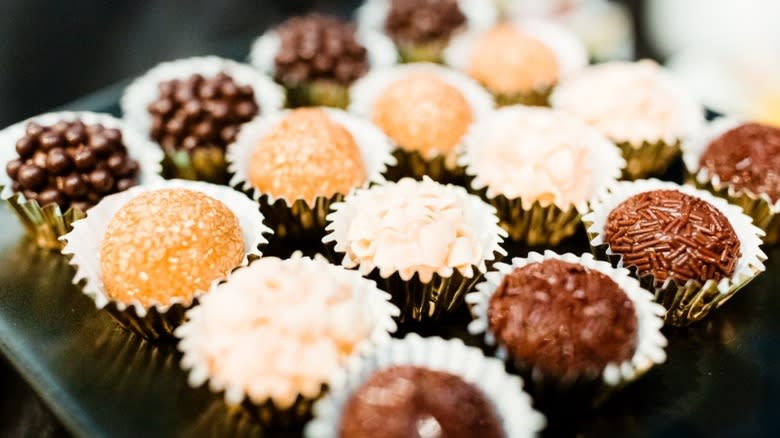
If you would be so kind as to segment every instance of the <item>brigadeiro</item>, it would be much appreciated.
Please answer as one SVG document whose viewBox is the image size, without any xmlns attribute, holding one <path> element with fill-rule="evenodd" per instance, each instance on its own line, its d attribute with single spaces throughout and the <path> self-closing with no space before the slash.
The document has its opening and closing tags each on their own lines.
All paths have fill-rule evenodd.
<svg viewBox="0 0 780 438">
<path fill-rule="evenodd" d="M 703 318 L 711 311 L 721 305 L 740 289 L 764 270 L 765 255 L 759 248 L 763 231 L 753 225 L 751 218 L 743 213 L 741 208 L 705 191 L 658 180 L 642 180 L 617 183 L 592 206 L 592 212 L 583 217 L 594 253 L 599 257 L 631 270 L 649 290 L 654 291 L 656 298 L 668 311 L 666 321 L 674 325 L 687 325 Z"/>
<path fill-rule="evenodd" d="M 514 105 L 499 109 L 472 126 L 465 140 L 460 161 L 468 176 L 470 189 L 496 208 L 503 227 L 512 239 L 532 245 L 556 245 L 576 232 L 581 223 L 579 215 L 587 213 L 589 203 L 599 193 L 618 180 L 625 165 L 618 148 L 596 130 L 571 115 L 547 108 Z"/>
<path fill-rule="evenodd" d="M 189 384 L 199 386 L 207 382 L 213 392 L 224 392 L 225 401 L 231 406 L 245 405 L 253 415 L 266 424 L 289 425 L 309 416 L 311 403 L 323 395 L 329 378 L 347 363 L 348 359 L 388 340 L 397 327 L 393 319 L 399 310 L 388 302 L 389 294 L 378 289 L 374 282 L 361 277 L 359 273 L 338 267 L 321 258 L 310 259 L 295 254 L 291 259 L 263 258 L 237 271 L 203 298 L 198 306 L 187 312 L 187 321 L 176 330 L 182 355 L 181 366 L 189 372 Z"/>
<path fill-rule="evenodd" d="M 357 24 L 362 28 L 374 29 L 383 32 L 395 43 L 404 62 L 442 62 L 443 51 L 453 37 L 465 31 L 490 28 L 497 20 L 499 14 L 492 2 L 479 0 L 366 0 L 356 13 Z"/>
<path fill-rule="evenodd" d="M 75 267 L 74 284 L 82 285 L 83 292 L 95 301 L 97 307 L 108 311 L 124 326 L 150 339 L 171 336 L 173 330 L 183 319 L 185 309 L 192 306 L 214 284 L 226 278 L 232 270 L 260 256 L 259 245 L 266 243 L 264 235 L 271 231 L 262 224 L 263 218 L 255 203 L 240 192 L 223 186 L 184 180 L 171 180 L 139 186 L 105 198 L 91 210 L 86 218 L 75 223 L 72 231 L 63 237 L 66 244 L 61 252 L 72 257 L 70 263 Z"/>
<path fill-rule="evenodd" d="M 265 73 L 271 75 L 288 90 L 288 104 L 293 107 L 306 106 L 328 106 L 344 108 L 349 104 L 349 85 L 372 69 L 387 67 L 396 63 L 398 55 L 392 42 L 382 34 L 370 29 L 357 30 L 355 25 L 339 17 L 320 14 L 291 17 L 278 26 L 268 31 L 254 42 L 249 56 L 250 63 Z"/>
<path fill-rule="evenodd" d="M 269 225 L 273 228 L 278 237 L 311 238 L 317 243 L 322 238 L 328 212 L 332 203 L 341 200 L 354 189 L 384 180 L 383 175 L 388 165 L 395 163 L 389 139 L 371 123 L 338 109 L 319 107 L 310 107 L 286 111 L 279 114 L 259 118 L 244 127 L 236 142 L 228 147 L 229 170 L 233 175 L 231 186 L 240 187 L 258 201 Z"/>
<path fill-rule="evenodd" d="M 126 190 L 135 185 L 160 179 L 162 155 L 158 149 L 119 120 L 109 115 L 85 112 L 60 112 L 41 115 L 11 126 L 0 132 L 0 161 L 6 169 L 0 176 L 0 197 L 7 200 L 25 226 L 29 236 L 41 247 L 59 249 L 63 244 L 57 239 L 70 230 L 73 222 L 81 218 L 105 196 Z"/>
<path fill-rule="evenodd" d="M 620 147 L 627 162 L 625 176 L 630 180 L 661 174 L 679 154 L 681 142 L 700 128 L 704 122 L 703 109 L 690 90 L 655 62 L 649 59 L 635 62 L 611 62 L 589 66 L 561 81 L 550 98 L 552 107 L 575 115 L 597 129 Z"/>
<path fill-rule="evenodd" d="M 402 310 L 401 318 L 416 320 L 434 319 L 453 312 L 461 304 L 463 297 L 480 278 L 490 264 L 505 252 L 500 245 L 507 233 L 498 226 L 494 209 L 461 187 L 439 184 L 427 178 L 421 181 L 405 178 L 396 183 L 387 183 L 357 190 L 338 203 L 333 203 L 324 243 L 333 243 L 337 263 L 349 268 L 356 268 L 364 275 L 377 281 L 383 289 L 391 293 Z"/>
<path fill-rule="evenodd" d="M 368 437 L 382 438 L 431 437 L 451 437 L 518 438 L 535 436 L 544 428 L 545 418 L 531 407 L 531 398 L 522 390 L 523 383 L 518 377 L 507 374 L 500 360 L 485 357 L 479 348 L 466 347 L 460 339 L 422 338 L 413 333 L 401 340 L 393 340 L 380 346 L 364 356 L 352 359 L 348 366 L 333 376 L 330 381 L 328 394 L 314 405 L 314 419 L 305 427 L 304 434 L 307 438 L 345 438 Z"/>
<path fill-rule="evenodd" d="M 445 63 L 471 76 L 493 94 L 499 106 L 519 103 L 529 105 L 546 105 L 553 87 L 563 78 L 583 68 L 589 62 L 586 47 L 573 33 L 554 23 L 540 20 L 518 20 L 499 24 L 487 30 L 471 31 L 453 38 L 444 53 Z"/>
<path fill-rule="evenodd" d="M 120 101 L 126 122 L 158 144 L 165 153 L 165 177 L 180 178 L 226 184 L 228 179 L 225 156 L 225 147 L 234 141 L 242 125 L 261 115 L 273 114 L 283 108 L 285 100 L 284 91 L 270 79 L 249 66 L 217 57 L 195 57 L 160 64 L 147 72 L 127 87 Z"/>
<path fill-rule="evenodd" d="M 707 126 L 683 144 L 683 156 L 689 179 L 698 186 L 741 206 L 746 213 L 752 217 L 755 224 L 766 232 L 765 243 L 774 244 L 780 240 L 780 128 L 770 125 L 754 122 L 740 121 L 733 119 L 718 119 Z"/>
<path fill-rule="evenodd" d="M 424 174 L 439 182 L 461 182 L 464 173 L 457 163 L 457 152 L 470 126 L 491 112 L 494 106 L 493 97 L 472 79 L 458 72 L 429 63 L 416 63 L 373 71 L 355 83 L 351 89 L 352 101 L 348 110 L 359 116 L 369 119 L 387 134 L 396 145 L 395 155 L 399 163 L 388 173 L 388 178 L 396 180 L 406 175 L 420 179 Z"/>
<path fill-rule="evenodd" d="M 497 355 L 515 367 L 521 374 L 530 376 L 529 389 L 536 399 L 559 404 L 565 399 L 569 402 L 600 402 L 617 389 L 641 376 L 653 366 L 664 362 L 666 341 L 661 332 L 663 307 L 653 302 L 653 295 L 642 288 L 626 269 L 612 267 L 609 263 L 595 260 L 592 255 L 557 254 L 551 251 L 541 254 L 532 252 L 525 258 L 514 258 L 511 264 L 499 263 L 466 299 L 472 306 L 474 321 L 468 326 L 471 334 L 484 334 L 487 344 L 499 346 Z"/>
</svg>

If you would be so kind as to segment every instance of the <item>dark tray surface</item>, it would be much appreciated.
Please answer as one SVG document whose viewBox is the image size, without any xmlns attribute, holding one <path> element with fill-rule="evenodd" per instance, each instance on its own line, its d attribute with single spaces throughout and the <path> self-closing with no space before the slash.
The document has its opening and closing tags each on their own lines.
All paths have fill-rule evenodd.
<svg viewBox="0 0 780 438">
<path fill-rule="evenodd" d="M 152 345 L 119 327 L 106 313 L 96 311 L 93 302 L 71 284 L 72 269 L 60 255 L 36 249 L 24 236 L 21 227 L 8 209 L 2 208 L 0 218 L 0 350 L 72 433 L 79 436 L 300 436 L 300 431 L 264 432 L 244 415 L 230 415 L 220 396 L 187 387 L 185 372 L 178 367 L 179 355 L 171 344 Z M 670 342 L 667 361 L 594 412 L 554 412 L 546 436 L 734 436 L 780 436 L 780 276 L 780 248 L 768 248 L 768 270 L 708 319 L 687 329 L 664 329 Z M 79 101 L 68 108 L 115 112 L 122 87 L 118 85 Z M 429 335 L 463 335 L 464 314 L 441 326 L 404 327 L 404 331 L 416 330 Z M 582 253 L 588 248 L 581 234 L 565 248 Z M 272 250 L 275 254 L 289 252 L 289 248 Z M 526 252 L 521 247 L 513 255 Z"/>
</svg>

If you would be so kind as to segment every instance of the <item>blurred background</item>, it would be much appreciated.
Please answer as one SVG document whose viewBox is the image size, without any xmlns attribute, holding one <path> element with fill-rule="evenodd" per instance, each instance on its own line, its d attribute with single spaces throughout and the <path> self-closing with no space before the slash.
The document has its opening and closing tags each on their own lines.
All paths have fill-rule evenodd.
<svg viewBox="0 0 780 438">
<path fill-rule="evenodd" d="M 194 55 L 217 54 L 244 60 L 252 39 L 287 16 L 317 9 L 348 17 L 361 1 L 253 0 L 90 0 L 68 1 L 34 0 L 0 0 L 0 127 L 60 106 L 91 93 L 132 78 L 162 61 Z M 780 123 L 780 0 L 494 0 L 516 15 L 545 16 L 568 26 L 586 40 L 594 60 L 651 57 L 665 63 L 692 86 L 706 105 L 719 112 Z M 0 436 L 65 436 L 63 429 L 4 359 L 0 359 Z"/>
</svg>

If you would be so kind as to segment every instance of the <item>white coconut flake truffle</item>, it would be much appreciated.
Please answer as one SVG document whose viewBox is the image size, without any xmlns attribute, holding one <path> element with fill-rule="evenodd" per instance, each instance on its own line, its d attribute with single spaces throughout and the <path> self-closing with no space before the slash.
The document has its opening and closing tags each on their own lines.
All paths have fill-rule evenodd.
<svg viewBox="0 0 780 438">
<path fill-rule="evenodd" d="M 423 284 L 429 282 L 435 273 L 448 278 L 457 269 L 465 278 L 474 275 L 474 265 L 481 271 L 485 271 L 485 261 L 491 259 L 496 251 L 502 251 L 498 245 L 505 234 L 497 225 L 494 209 L 460 187 L 441 185 L 427 178 L 421 181 L 405 178 L 396 183 L 392 183 L 357 192 L 335 207 L 335 211 L 329 218 L 332 222 L 327 229 L 331 231 L 324 241 L 336 241 L 335 251 L 346 253 L 342 264 L 347 267 L 357 267 L 366 275 L 376 268 L 384 279 L 397 272 L 403 280 L 409 280 L 417 272 Z"/>
<path fill-rule="evenodd" d="M 310 400 L 319 395 L 328 378 L 343 365 L 350 356 L 362 351 L 373 343 L 383 342 L 396 327 L 391 317 L 398 314 L 398 309 L 388 302 L 389 295 L 377 289 L 374 282 L 363 278 L 357 273 L 332 265 L 321 259 L 303 258 L 297 255 L 290 259 L 264 258 L 238 271 L 201 300 L 201 304 L 187 313 L 189 320 L 175 332 L 180 339 L 179 349 L 183 352 L 182 367 L 190 370 L 189 382 L 196 387 L 208 380 L 213 391 L 224 390 L 227 404 L 240 404 L 245 398 L 258 405 L 270 399 L 279 409 L 290 408 L 299 395 Z"/>
<path fill-rule="evenodd" d="M 638 147 L 644 142 L 672 144 L 696 131 L 703 122 L 703 109 L 690 92 L 654 61 L 644 60 L 636 62 L 612 62 L 591 66 L 563 81 L 550 99 L 553 107 L 576 115 L 617 143 L 627 142 Z"/>
</svg>

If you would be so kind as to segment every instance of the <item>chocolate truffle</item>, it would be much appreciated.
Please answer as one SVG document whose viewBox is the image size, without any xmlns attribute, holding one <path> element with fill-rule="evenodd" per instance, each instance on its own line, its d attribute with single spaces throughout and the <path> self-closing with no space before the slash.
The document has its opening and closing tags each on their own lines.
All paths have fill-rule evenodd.
<svg viewBox="0 0 780 438">
<path fill-rule="evenodd" d="M 6 163 L 6 172 L 11 179 L 13 191 L 23 193 L 28 200 L 36 200 L 41 207 L 55 203 L 64 211 L 72 207 L 84 212 L 105 196 L 128 188 L 136 184 L 139 171 L 139 163 L 129 157 L 120 129 L 107 128 L 100 124 L 88 125 L 79 120 L 71 121 L 61 121 L 51 126 L 42 126 L 34 122 L 28 123 L 24 136 L 16 141 L 17 158 Z"/>
<path fill-rule="evenodd" d="M 369 66 L 366 48 L 357 41 L 355 25 L 341 18 L 319 14 L 312 14 L 306 16 L 290 18 L 275 29 L 280 41 L 280 45 L 274 61 L 274 76 L 277 81 L 288 86 L 293 86 L 320 80 L 328 80 L 344 85 L 348 85 L 368 71 Z"/>
<path fill-rule="evenodd" d="M 200 192 L 186 189 L 162 189 L 143 193 L 133 198 L 118 210 L 109 223 L 99 249 L 102 280 L 107 294 L 112 299 L 125 304 L 137 302 L 146 307 L 156 304 L 166 305 L 174 301 L 189 303 L 198 292 L 207 291 L 213 281 L 223 278 L 243 261 L 244 253 L 242 230 L 234 213 L 221 202 Z"/>
<path fill-rule="evenodd" d="M 385 22 L 385 30 L 394 41 L 399 44 L 423 44 L 447 39 L 466 24 L 466 18 L 460 8 L 457 0 L 390 0 L 390 7 Z"/>
<path fill-rule="evenodd" d="M 455 149 L 467 131 L 473 119 L 472 111 L 468 101 L 458 89 L 432 73 L 416 72 L 387 86 L 375 101 L 373 111 L 373 121 L 403 149 L 420 152 L 425 158 L 431 158 L 437 155 L 445 155 Z"/>
<path fill-rule="evenodd" d="M 640 276 L 652 274 L 658 287 L 670 278 L 681 284 L 693 279 L 703 284 L 709 280 L 718 281 L 733 274 L 740 255 L 740 242 L 732 226 L 724 214 L 706 201 L 676 190 L 655 190 L 634 195 L 612 210 L 606 220 L 604 239 L 613 253 L 621 255 L 624 267 L 636 267 Z"/>
<path fill-rule="evenodd" d="M 255 117 L 259 110 L 252 87 L 247 85 L 239 85 L 227 73 L 221 72 L 211 77 L 205 77 L 197 73 L 184 79 L 175 79 L 162 82 L 158 85 L 159 93 L 157 98 L 146 107 L 152 119 L 150 136 L 161 145 L 168 155 L 180 150 L 191 152 L 203 149 L 215 149 L 223 151 L 228 144 L 234 141 L 240 126 Z"/>
<path fill-rule="evenodd" d="M 331 119 L 325 111 L 315 108 L 303 108 L 291 111 L 263 137 L 253 152 L 249 165 L 248 177 L 251 184 L 262 193 L 287 200 L 290 204 L 298 199 L 312 201 L 319 196 L 330 197 L 337 193 L 346 194 L 366 181 L 367 177 L 360 150 L 350 132 L 340 124 Z"/>
<path fill-rule="evenodd" d="M 341 418 L 339 434 L 341 438 L 362 438 L 366 437 L 381 438 L 441 437 L 453 438 L 466 437 L 492 438 L 505 436 L 501 423 L 491 403 L 479 389 L 455 375 L 413 366 L 394 366 L 376 373 L 365 382 L 347 402 Z"/>
<path fill-rule="evenodd" d="M 717 175 L 721 181 L 731 184 L 737 190 L 748 190 L 757 195 L 766 194 L 774 202 L 780 201 L 780 128 L 757 123 L 746 123 L 729 130 L 711 142 L 700 159 L 700 166 L 706 169 L 712 174 Z"/>
<path fill-rule="evenodd" d="M 559 69 L 557 58 L 553 50 L 537 39 L 521 31 L 511 24 L 501 24 L 479 36 L 472 51 L 467 68 L 467 73 L 493 93 L 510 94 L 545 90 L 553 85 L 558 81 Z"/>
<path fill-rule="evenodd" d="M 636 350 L 638 334 L 638 321 L 632 301 L 612 279 L 602 273 L 580 265 L 556 260 L 546 260 L 518 268 L 505 276 L 490 300 L 488 312 L 489 325 L 498 342 L 504 345 L 514 360 L 539 372 L 545 377 L 561 381 L 573 380 L 579 377 L 596 378 L 610 362 L 618 364 L 631 358 Z"/>
</svg>

